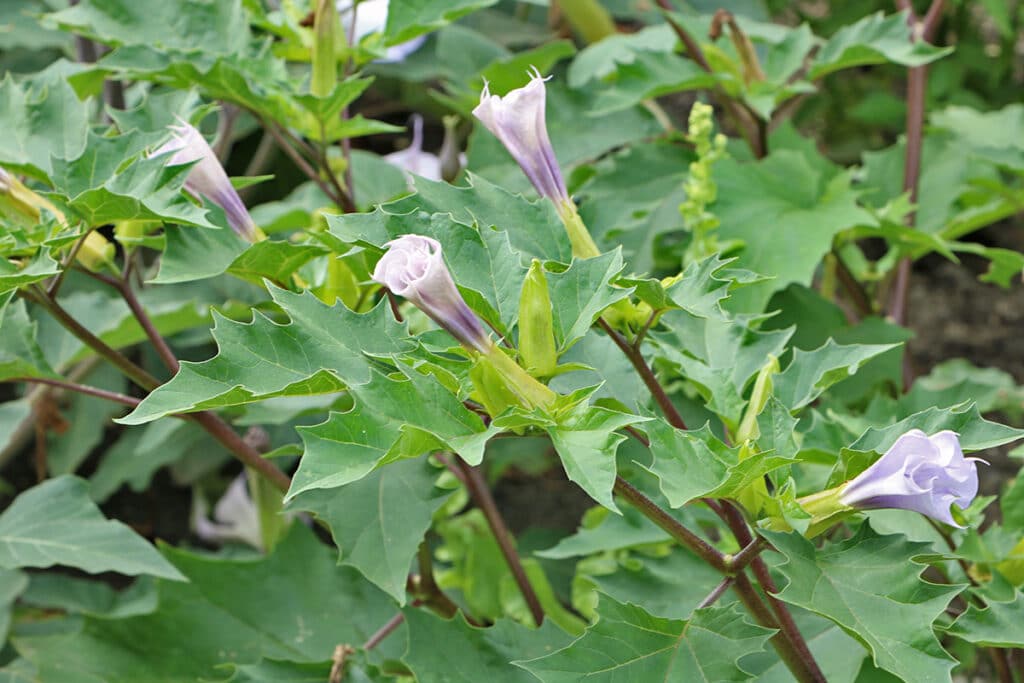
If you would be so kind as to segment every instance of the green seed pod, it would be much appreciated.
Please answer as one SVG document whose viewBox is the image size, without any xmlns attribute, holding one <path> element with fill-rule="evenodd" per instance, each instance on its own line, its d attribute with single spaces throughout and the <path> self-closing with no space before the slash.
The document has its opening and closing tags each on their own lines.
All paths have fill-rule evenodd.
<svg viewBox="0 0 1024 683">
<path fill-rule="evenodd" d="M 554 374 L 557 362 L 551 302 L 547 283 L 540 260 L 534 259 L 524 281 L 521 293 L 519 313 L 519 344 L 518 351 L 521 364 L 533 377 L 548 377 Z"/>
</svg>

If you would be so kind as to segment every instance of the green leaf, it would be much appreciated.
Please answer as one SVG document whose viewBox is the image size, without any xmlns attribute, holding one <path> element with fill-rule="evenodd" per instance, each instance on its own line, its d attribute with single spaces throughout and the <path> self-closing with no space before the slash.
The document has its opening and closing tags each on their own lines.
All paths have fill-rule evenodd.
<svg viewBox="0 0 1024 683">
<path fill-rule="evenodd" d="M 61 476 L 44 482 L 20 494 L 0 516 L 0 566 L 5 568 L 36 567 L 42 568 L 58 565 L 74 567 L 90 573 L 113 571 L 128 575 L 146 574 L 171 579 L 182 579 L 181 574 L 157 553 L 155 549 L 122 523 L 105 519 L 88 495 L 88 487 L 86 481 L 70 476 Z"/>
<path fill-rule="evenodd" d="M 255 664 L 238 666 L 235 675 L 230 679 L 230 683 L 322 683 L 329 680 L 333 666 L 332 662 L 312 663 L 302 663 L 280 660 L 264 659 Z M 347 664 L 346 671 L 346 679 L 355 683 L 360 683 L 367 679 L 358 677 L 363 672 L 353 672 L 351 664 Z"/>
<path fill-rule="evenodd" d="M 251 245 L 244 252 L 237 256 L 227 269 L 228 273 L 261 285 L 265 278 L 279 287 L 286 288 L 292 275 L 304 265 L 327 252 L 323 247 L 311 244 L 297 244 L 287 241 L 279 241 L 265 240 Z"/>
<path fill-rule="evenodd" d="M 626 436 L 615 432 L 626 426 L 646 421 L 648 418 L 598 407 L 587 407 L 576 408 L 556 426 L 547 429 L 569 479 L 575 482 L 598 503 L 614 511 L 619 511 L 611 495 L 617 473 L 615 452 Z"/>
<path fill-rule="evenodd" d="M 783 353 L 793 329 L 760 331 L 755 328 L 761 319 L 749 316 L 730 319 L 718 316 L 699 317 L 680 310 L 667 312 L 660 320 L 665 331 L 651 332 L 649 336 L 657 343 L 656 355 L 679 367 L 680 374 L 696 386 L 708 408 L 734 427 L 738 424 L 746 405 L 743 393 L 750 379 L 760 371 L 769 356 L 779 357 Z"/>
<path fill-rule="evenodd" d="M 973 403 L 964 403 L 948 408 L 930 408 L 910 416 L 886 427 L 872 427 L 865 431 L 849 448 L 855 451 L 871 451 L 883 454 L 903 434 L 910 429 L 917 428 L 929 434 L 948 429 L 957 433 L 962 447 L 965 451 L 975 451 L 1006 444 L 1024 437 L 1024 430 L 1014 428 L 985 420 L 980 416 L 977 406 Z"/>
<path fill-rule="evenodd" d="M 565 644 L 569 638 L 550 622 L 538 629 L 530 629 L 505 619 L 488 628 L 476 628 L 468 625 L 460 613 L 450 620 L 443 620 L 424 610 L 408 608 L 404 610 L 409 630 L 409 649 L 403 659 L 419 681 L 444 681 L 448 683 L 478 683 L 482 681 L 493 680 L 505 683 L 528 683 L 533 679 L 528 673 L 509 665 L 514 660 L 542 656 Z"/>
<path fill-rule="evenodd" d="M 931 544 L 910 542 L 902 535 L 878 536 L 865 523 L 854 538 L 816 550 L 810 542 L 796 534 L 769 533 L 769 540 L 788 560 L 777 568 L 788 581 L 777 597 L 830 619 L 869 649 L 876 665 L 911 683 L 948 679 L 955 662 L 943 649 L 932 631 L 933 623 L 963 586 L 941 586 L 920 580 L 923 567 L 915 564 L 913 558 L 930 551 Z"/>
<path fill-rule="evenodd" d="M 1017 168 L 1024 166 L 1024 145 L 1021 141 L 1021 136 L 1024 131 L 1024 104 L 1011 104 L 996 111 L 982 111 L 962 106 L 951 106 L 930 115 L 930 122 L 934 125 L 951 131 L 964 141 L 971 154 L 987 159 L 995 163 Z"/>
<path fill-rule="evenodd" d="M 609 566 L 597 558 L 592 562 L 584 561 L 577 565 L 578 578 L 593 583 L 597 592 L 622 603 L 638 606 L 653 616 L 675 619 L 688 619 L 700 604 L 722 580 L 721 574 L 712 568 L 703 560 L 675 544 L 666 556 L 651 557 L 641 550 Z"/>
<path fill-rule="evenodd" d="M 635 546 L 661 542 L 671 539 L 668 534 L 632 507 L 626 507 L 620 515 L 608 514 L 604 508 L 594 508 L 585 515 L 581 528 L 574 534 L 561 539 L 555 546 L 535 553 L 539 557 L 554 559 L 563 559 L 593 554 L 610 550 L 617 550 Z M 596 514 L 600 521 L 596 522 L 592 519 Z"/>
<path fill-rule="evenodd" d="M 837 626 L 828 620 L 803 610 L 791 609 L 797 626 L 828 683 L 855 683 L 864 661 L 868 655 L 858 642 Z M 756 683 L 791 683 L 794 675 L 774 651 L 750 655 L 741 662 L 743 666 L 756 674 Z M 761 671 L 758 660 L 769 664 Z"/>
<path fill-rule="evenodd" d="M 591 259 L 573 261 L 569 268 L 561 272 L 548 272 L 546 276 L 549 287 L 556 342 L 561 353 L 586 334 L 595 321 L 605 309 L 617 302 L 628 298 L 630 290 L 613 286 L 612 283 L 624 268 L 621 251 L 617 249 Z"/>
<path fill-rule="evenodd" d="M 740 447 L 729 448 L 714 436 L 707 425 L 698 430 L 679 430 L 659 420 L 643 427 L 648 434 L 653 461 L 648 469 L 659 478 L 660 488 L 673 508 L 678 508 L 697 498 L 704 497 L 720 498 L 732 497 L 769 472 L 792 463 L 793 459 L 768 452 L 757 453 L 743 460 L 739 458 Z"/>
<path fill-rule="evenodd" d="M 158 599 L 155 580 L 140 579 L 127 588 L 118 590 L 101 581 L 51 573 L 37 573 L 32 576 L 28 589 L 20 600 L 26 604 L 39 608 L 116 619 L 151 613 L 157 609 Z"/>
<path fill-rule="evenodd" d="M 0 639 L 6 642 L 11 623 L 12 610 L 15 601 L 20 598 L 29 584 L 29 575 L 19 570 L 7 569 L 0 569 Z"/>
<path fill-rule="evenodd" d="M 679 683 L 695 681 L 744 681 L 750 678 L 736 663 L 741 656 L 761 650 L 773 631 L 750 623 L 736 608 L 712 608 L 697 610 L 689 620 L 676 620 L 653 617 L 641 608 L 602 598 L 597 622 L 580 638 L 567 647 L 545 657 L 516 663 L 532 673 L 545 683 L 566 683 L 585 679 L 597 681 L 660 681 Z"/>
<path fill-rule="evenodd" d="M 404 42 L 419 35 L 442 27 L 467 14 L 495 4 L 498 0 L 406 0 L 395 5 L 388 13 L 385 31 L 388 46 Z"/>
<path fill-rule="evenodd" d="M 369 580 L 392 596 L 401 605 L 405 604 L 407 583 L 411 561 L 431 524 L 432 516 L 444 503 L 450 493 L 434 487 L 438 472 L 422 459 L 397 461 L 380 468 L 360 480 L 338 488 L 305 491 L 293 499 L 289 508 L 311 512 L 326 523 L 338 548 L 343 564 L 356 568 Z"/>
<path fill-rule="evenodd" d="M 735 293 L 730 301 L 732 310 L 759 312 L 772 294 L 794 281 L 808 286 L 822 257 L 831 249 L 833 238 L 837 233 L 860 224 L 874 224 L 873 217 L 857 205 L 857 192 L 851 186 L 851 172 L 839 170 L 821 157 L 812 158 L 799 151 L 784 148 L 757 162 L 740 163 L 731 159 L 723 159 L 714 166 L 714 176 L 718 186 L 718 199 L 710 209 L 722 221 L 718 231 L 721 240 L 741 240 L 745 246 L 737 262 L 737 266 L 775 279 L 747 287 Z"/>
<path fill-rule="evenodd" d="M 243 254 L 249 245 L 245 240 L 228 228 L 214 229 L 199 229 L 171 225 L 164 228 L 166 244 L 161 260 L 157 276 L 150 281 L 156 284 L 172 284 L 207 279 L 223 273 Z"/>
<path fill-rule="evenodd" d="M 183 362 L 177 375 L 153 392 L 130 414 L 119 421 L 123 424 L 141 424 L 169 414 L 233 405 L 240 405 L 279 395 L 307 395 L 333 392 L 369 381 L 372 361 L 366 354 L 387 355 L 410 348 L 403 335 L 403 327 L 395 322 L 385 303 L 365 314 L 355 314 L 340 303 L 330 308 L 310 294 L 295 294 L 271 287 L 271 295 L 292 320 L 287 324 L 279 324 L 255 311 L 252 323 L 238 323 L 216 315 L 213 334 L 220 350 L 216 357 L 201 363 Z"/>
<path fill-rule="evenodd" d="M 694 61 L 675 54 L 676 37 L 667 23 L 645 28 L 636 33 L 627 35 L 621 34 L 611 36 L 585 48 L 574 61 L 569 71 L 569 86 L 579 88 L 592 80 L 599 79 L 608 86 L 599 90 L 592 115 L 599 115 L 632 107 L 644 100 L 676 92 L 713 87 L 718 80 L 714 74 L 707 73 Z"/>
<path fill-rule="evenodd" d="M 163 2 L 145 0 L 127 5 L 117 0 L 88 0 L 46 16 L 44 23 L 68 31 L 72 31 L 111 45 L 131 44 L 183 49 L 197 48 L 209 53 L 228 54 L 240 51 L 250 40 L 247 15 L 243 10 L 241 0 L 227 0 L 210 3 L 185 0 L 170 0 Z"/>
<path fill-rule="evenodd" d="M 824 345 L 812 351 L 794 350 L 793 359 L 784 371 L 773 379 L 773 394 L 789 409 L 795 411 L 809 404 L 831 386 L 856 373 L 861 366 L 877 356 L 900 345 L 894 344 L 862 344 L 840 345 L 830 338 Z"/>
<path fill-rule="evenodd" d="M 125 220 L 153 220 L 209 228 L 218 227 L 206 219 L 206 210 L 186 197 L 181 190 L 189 167 L 168 167 L 166 156 L 150 158 L 140 156 L 143 148 L 148 141 L 145 136 L 134 133 L 113 137 L 103 137 L 90 133 L 87 146 L 81 155 L 68 160 L 53 159 L 52 179 L 59 192 L 67 197 L 65 204 L 90 227 Z"/>
<path fill-rule="evenodd" d="M 33 283 L 52 277 L 60 272 L 59 265 L 49 254 L 46 250 L 39 250 L 31 260 L 19 267 L 5 259 L 0 259 L 0 295 Z"/>
<path fill-rule="evenodd" d="M 49 69 L 18 85 L 8 72 L 0 87 L 0 127 L 6 132 L 0 138 L 0 160 L 8 170 L 26 173 L 45 180 L 51 170 L 51 159 L 76 158 L 85 147 L 89 121 L 88 104 L 79 100 L 74 91 L 64 78 L 62 72 L 68 64 L 61 59 Z"/>
<path fill-rule="evenodd" d="M 836 71 L 857 66 L 890 62 L 909 67 L 922 66 L 951 53 L 954 48 L 933 46 L 926 41 L 913 41 L 911 37 L 906 15 L 902 13 L 885 16 L 881 11 L 838 30 L 819 50 L 808 73 L 809 79 L 816 80 Z"/>
<path fill-rule="evenodd" d="M 110 683 L 178 683 L 202 680 L 224 680 L 226 664 L 248 665 L 266 658 L 319 663 L 331 655 L 338 644 L 361 644 L 396 613 L 392 601 L 349 568 L 336 566 L 333 551 L 319 542 L 309 530 L 297 523 L 269 558 L 230 560 L 167 549 L 168 558 L 182 571 L 190 583 L 159 582 L 159 608 L 150 614 L 118 619 L 85 617 L 80 628 L 64 634 L 22 636 L 17 640 L 17 650 L 39 668 L 39 681 L 106 681 Z M 402 653 L 404 626 L 373 651 L 375 656 L 395 659 Z"/>
<path fill-rule="evenodd" d="M 381 207 L 385 212 L 396 215 L 420 211 L 428 213 L 449 213 L 455 221 L 479 228 L 493 226 L 506 233 L 513 249 L 521 252 L 527 261 L 535 258 L 568 263 L 571 259 L 571 247 L 565 229 L 550 202 L 544 199 L 530 201 L 521 195 L 512 193 L 470 172 L 467 176 L 470 186 L 460 187 L 419 177 L 415 179 L 417 193 Z"/>
<path fill-rule="evenodd" d="M 383 209 L 370 214 L 348 214 L 330 218 L 331 232 L 341 239 L 377 249 L 386 242 L 404 234 L 418 234 L 433 237 L 441 244 L 445 259 L 455 281 L 460 287 L 470 307 L 500 330 L 505 331 L 511 328 L 518 316 L 519 294 L 526 271 L 519 255 L 511 248 L 507 233 L 495 231 L 484 225 L 480 229 L 452 220 L 449 215 L 419 213 L 404 215 L 387 214 Z"/>
<path fill-rule="evenodd" d="M 0 380 L 22 377 L 30 378 L 37 377 L 58 378 L 57 373 L 51 368 L 37 342 L 37 324 L 29 318 L 24 302 L 20 300 L 0 310 Z"/>
<path fill-rule="evenodd" d="M 306 450 L 293 479 L 288 499 L 311 489 L 332 489 L 361 479 L 379 465 L 401 458 L 412 458 L 440 449 L 454 450 L 474 466 L 482 460 L 484 444 L 494 431 L 486 429 L 480 417 L 465 407 L 459 399 L 433 377 L 403 368 L 399 382 L 375 372 L 368 383 L 350 386 L 356 407 L 345 413 L 332 413 L 324 423 L 299 429 Z"/>
<path fill-rule="evenodd" d="M 1024 595 L 1017 589 L 1013 594 L 1012 600 L 994 600 L 986 596 L 987 607 L 980 608 L 973 602 L 969 602 L 968 607 L 947 630 L 947 632 L 975 645 L 998 648 L 1014 648 L 1024 646 Z"/>
<path fill-rule="evenodd" d="M 683 185 L 692 155 L 678 146 L 662 141 L 630 145 L 609 155 L 594 164 L 595 175 L 573 194 L 581 200 L 580 214 L 597 243 L 612 246 L 621 244 L 632 272 L 647 273 L 661 266 L 677 269 L 679 260 L 659 251 L 663 235 L 684 229 L 679 207 L 685 198 Z M 615 39 L 611 37 L 595 45 L 601 45 Z"/>
</svg>

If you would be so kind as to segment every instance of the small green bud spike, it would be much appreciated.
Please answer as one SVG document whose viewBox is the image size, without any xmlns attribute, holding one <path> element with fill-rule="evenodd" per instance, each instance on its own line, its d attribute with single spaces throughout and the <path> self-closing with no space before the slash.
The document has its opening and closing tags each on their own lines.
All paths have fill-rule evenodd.
<svg viewBox="0 0 1024 683">
<path fill-rule="evenodd" d="M 519 318 L 519 342 L 518 349 L 520 362 L 529 374 L 535 377 L 549 377 L 554 374 L 557 362 L 552 309 L 548 286 L 541 261 L 534 259 L 524 281 L 520 297 Z"/>
<path fill-rule="evenodd" d="M 314 22 L 314 37 L 312 53 L 312 68 L 311 93 L 318 97 L 327 97 L 333 90 L 337 81 L 337 45 L 340 21 L 335 0 L 318 0 Z"/>
</svg>

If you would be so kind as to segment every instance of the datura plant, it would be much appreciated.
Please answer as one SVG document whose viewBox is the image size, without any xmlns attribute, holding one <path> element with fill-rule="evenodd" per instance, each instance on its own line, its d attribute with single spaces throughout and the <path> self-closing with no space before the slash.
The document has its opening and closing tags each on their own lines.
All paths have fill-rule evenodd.
<svg viewBox="0 0 1024 683">
<path fill-rule="evenodd" d="M 1019 348 L 1024 137 L 1019 40 L 1022 19 L 1012 3 L 849 3 L 422 0 L 415 2 L 308 0 L 4 0 L 0 21 L 0 466 L 4 467 L 0 535 L 0 680 L 37 683 L 362 682 L 873 682 L 1018 681 L 1024 668 L 1024 477 L 1018 477 L 1024 406 Z"/>
</svg>

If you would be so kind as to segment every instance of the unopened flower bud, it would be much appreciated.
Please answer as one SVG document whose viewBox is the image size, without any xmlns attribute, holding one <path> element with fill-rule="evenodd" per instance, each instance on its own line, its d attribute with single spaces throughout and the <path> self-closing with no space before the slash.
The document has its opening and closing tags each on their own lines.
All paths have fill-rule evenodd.
<svg viewBox="0 0 1024 683">
<path fill-rule="evenodd" d="M 557 355 L 555 341 L 552 308 L 548 286 L 541 262 L 534 259 L 525 278 L 520 296 L 519 319 L 519 338 L 518 349 L 520 361 L 528 372 L 535 377 L 548 377 L 554 374 L 557 363 Z"/>
<path fill-rule="evenodd" d="M 387 287 L 391 292 L 408 300 L 429 316 L 432 320 L 455 337 L 465 348 L 485 354 L 494 344 L 479 318 L 468 306 L 458 291 L 444 260 L 440 244 L 435 239 L 417 235 L 404 235 L 387 243 L 388 250 L 378 262 L 373 274 L 373 280 Z"/>
<path fill-rule="evenodd" d="M 177 165 L 197 162 L 190 170 L 185 182 L 185 188 L 194 195 L 205 197 L 223 209 L 229 225 L 239 235 L 252 243 L 262 237 L 262 233 L 255 224 L 212 149 L 198 130 L 183 120 L 180 125 L 170 126 L 173 138 L 155 151 L 152 156 L 169 154 L 168 165 Z"/>
<path fill-rule="evenodd" d="M 952 517 L 950 507 L 954 504 L 961 509 L 966 509 L 978 493 L 977 458 L 965 458 L 956 434 L 948 430 L 929 436 L 919 429 L 913 429 L 900 436 L 884 455 L 862 473 L 842 487 L 839 499 L 843 505 L 858 509 L 896 508 L 912 510 L 952 526 L 959 526 Z"/>
</svg>

